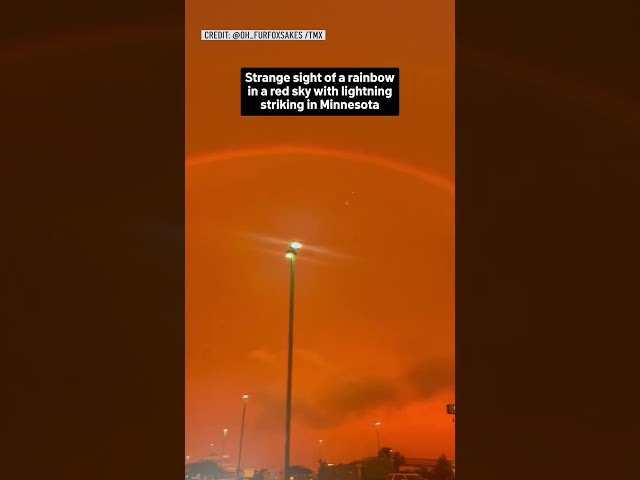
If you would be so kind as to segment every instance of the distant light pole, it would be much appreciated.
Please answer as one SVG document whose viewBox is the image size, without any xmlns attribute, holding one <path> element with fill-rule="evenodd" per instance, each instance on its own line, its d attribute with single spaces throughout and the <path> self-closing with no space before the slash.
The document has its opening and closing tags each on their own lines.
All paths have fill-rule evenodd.
<svg viewBox="0 0 640 480">
<path fill-rule="evenodd" d="M 380 445 L 380 427 L 381 423 L 379 422 L 375 422 L 374 425 L 376 428 L 377 446 L 377 453 L 379 454 L 381 448 Z"/>
<path fill-rule="evenodd" d="M 322 449 L 323 441 L 321 438 L 319 441 L 319 457 L 321 463 L 322 461 Z"/>
<path fill-rule="evenodd" d="M 226 438 L 228 430 L 229 429 L 225 428 L 224 427 L 223 432 L 222 450 L 221 455 L 221 461 L 224 462 L 224 456 L 225 450 Z"/>
<path fill-rule="evenodd" d="M 242 415 L 241 428 L 240 437 L 239 450 L 237 468 L 237 476 L 236 474 L 237 479 L 240 479 L 241 464 L 241 460 L 243 441 L 244 427 L 245 421 L 246 407 L 248 395 L 244 394 L 243 397 L 243 406 Z"/>
<path fill-rule="evenodd" d="M 290 261 L 290 276 L 289 299 L 289 327 L 288 350 L 287 390 L 286 397 L 285 458 L 284 456 L 284 480 L 290 480 L 290 441 L 291 419 L 292 378 L 293 348 L 294 302 L 295 268 L 295 260 L 297 253 L 302 247 L 302 243 L 298 241 L 292 241 L 285 255 Z"/>
</svg>

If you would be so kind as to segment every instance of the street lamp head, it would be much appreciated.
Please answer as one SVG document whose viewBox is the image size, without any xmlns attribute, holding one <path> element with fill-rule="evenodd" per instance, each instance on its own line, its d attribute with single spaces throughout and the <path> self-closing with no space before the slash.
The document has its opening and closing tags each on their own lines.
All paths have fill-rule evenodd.
<svg viewBox="0 0 640 480">
<path fill-rule="evenodd" d="M 289 259 L 293 259 L 295 257 L 296 253 L 294 250 L 290 249 L 286 252 L 285 257 L 285 258 Z"/>
<path fill-rule="evenodd" d="M 295 251 L 297 251 L 301 249 L 302 247 L 302 243 L 298 241 L 292 241 L 290 244 L 290 248 Z"/>
<path fill-rule="evenodd" d="M 321 440 L 320 438 L 319 443 L 322 444 L 323 442 L 322 438 Z"/>
<path fill-rule="evenodd" d="M 244 394 L 242 398 L 245 400 L 248 399 L 249 395 L 245 394 L 245 396 Z"/>
<path fill-rule="evenodd" d="M 375 421 L 374 426 L 378 427 L 382 424 L 380 422 L 376 422 Z"/>
<path fill-rule="evenodd" d="M 226 429 L 225 427 L 223 430 L 223 435 L 224 435 L 226 436 L 228 431 L 227 427 Z"/>
</svg>

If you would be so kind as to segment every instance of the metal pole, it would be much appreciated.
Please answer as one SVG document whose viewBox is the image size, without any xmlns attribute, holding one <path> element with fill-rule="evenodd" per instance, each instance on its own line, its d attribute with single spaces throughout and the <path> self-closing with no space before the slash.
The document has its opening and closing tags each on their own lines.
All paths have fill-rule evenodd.
<svg viewBox="0 0 640 480">
<path fill-rule="evenodd" d="M 236 478 L 239 480 L 240 478 L 241 459 L 243 442 L 244 427 L 246 408 L 247 398 L 246 394 L 243 398 L 244 403 L 243 404 L 242 418 L 241 427 L 241 431 L 239 449 L 237 468 L 237 474 Z"/>
<path fill-rule="evenodd" d="M 223 429 L 223 438 L 222 445 L 221 462 L 224 463 L 224 456 L 226 443 L 227 429 L 225 429 L 227 428 Z"/>
<path fill-rule="evenodd" d="M 377 451 L 379 455 L 380 449 L 380 436 L 379 425 L 376 425 L 377 439 Z"/>
<path fill-rule="evenodd" d="M 286 421 L 285 444 L 284 473 L 284 480 L 289 480 L 290 460 L 290 441 L 291 419 L 292 383 L 293 344 L 294 300 L 295 268 L 295 253 L 290 257 L 290 277 L 289 300 L 289 327 L 288 350 L 287 390 L 286 405 Z"/>
</svg>

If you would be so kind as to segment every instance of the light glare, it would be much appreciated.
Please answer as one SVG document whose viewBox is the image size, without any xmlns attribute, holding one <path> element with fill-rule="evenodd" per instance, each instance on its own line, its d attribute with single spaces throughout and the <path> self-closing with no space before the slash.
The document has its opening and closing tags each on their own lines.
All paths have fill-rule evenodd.
<svg viewBox="0 0 640 480">
<path fill-rule="evenodd" d="M 293 250 L 298 250 L 302 248 L 302 243 L 298 241 L 292 241 L 290 244 L 290 248 L 295 249 Z"/>
</svg>

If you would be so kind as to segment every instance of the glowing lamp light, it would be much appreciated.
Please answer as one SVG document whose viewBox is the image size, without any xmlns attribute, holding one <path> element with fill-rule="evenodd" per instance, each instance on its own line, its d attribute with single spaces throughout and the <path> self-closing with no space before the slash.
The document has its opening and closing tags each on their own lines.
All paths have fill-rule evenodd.
<svg viewBox="0 0 640 480">
<path fill-rule="evenodd" d="M 294 258 L 295 254 L 293 251 L 287 251 L 285 255 L 285 258 L 290 259 Z"/>
<path fill-rule="evenodd" d="M 296 251 L 301 249 L 302 247 L 302 243 L 298 241 L 292 241 L 290 244 L 290 248 Z"/>
<path fill-rule="evenodd" d="M 249 398 L 249 395 L 245 394 L 242 398 L 245 399 L 245 400 Z"/>
</svg>

